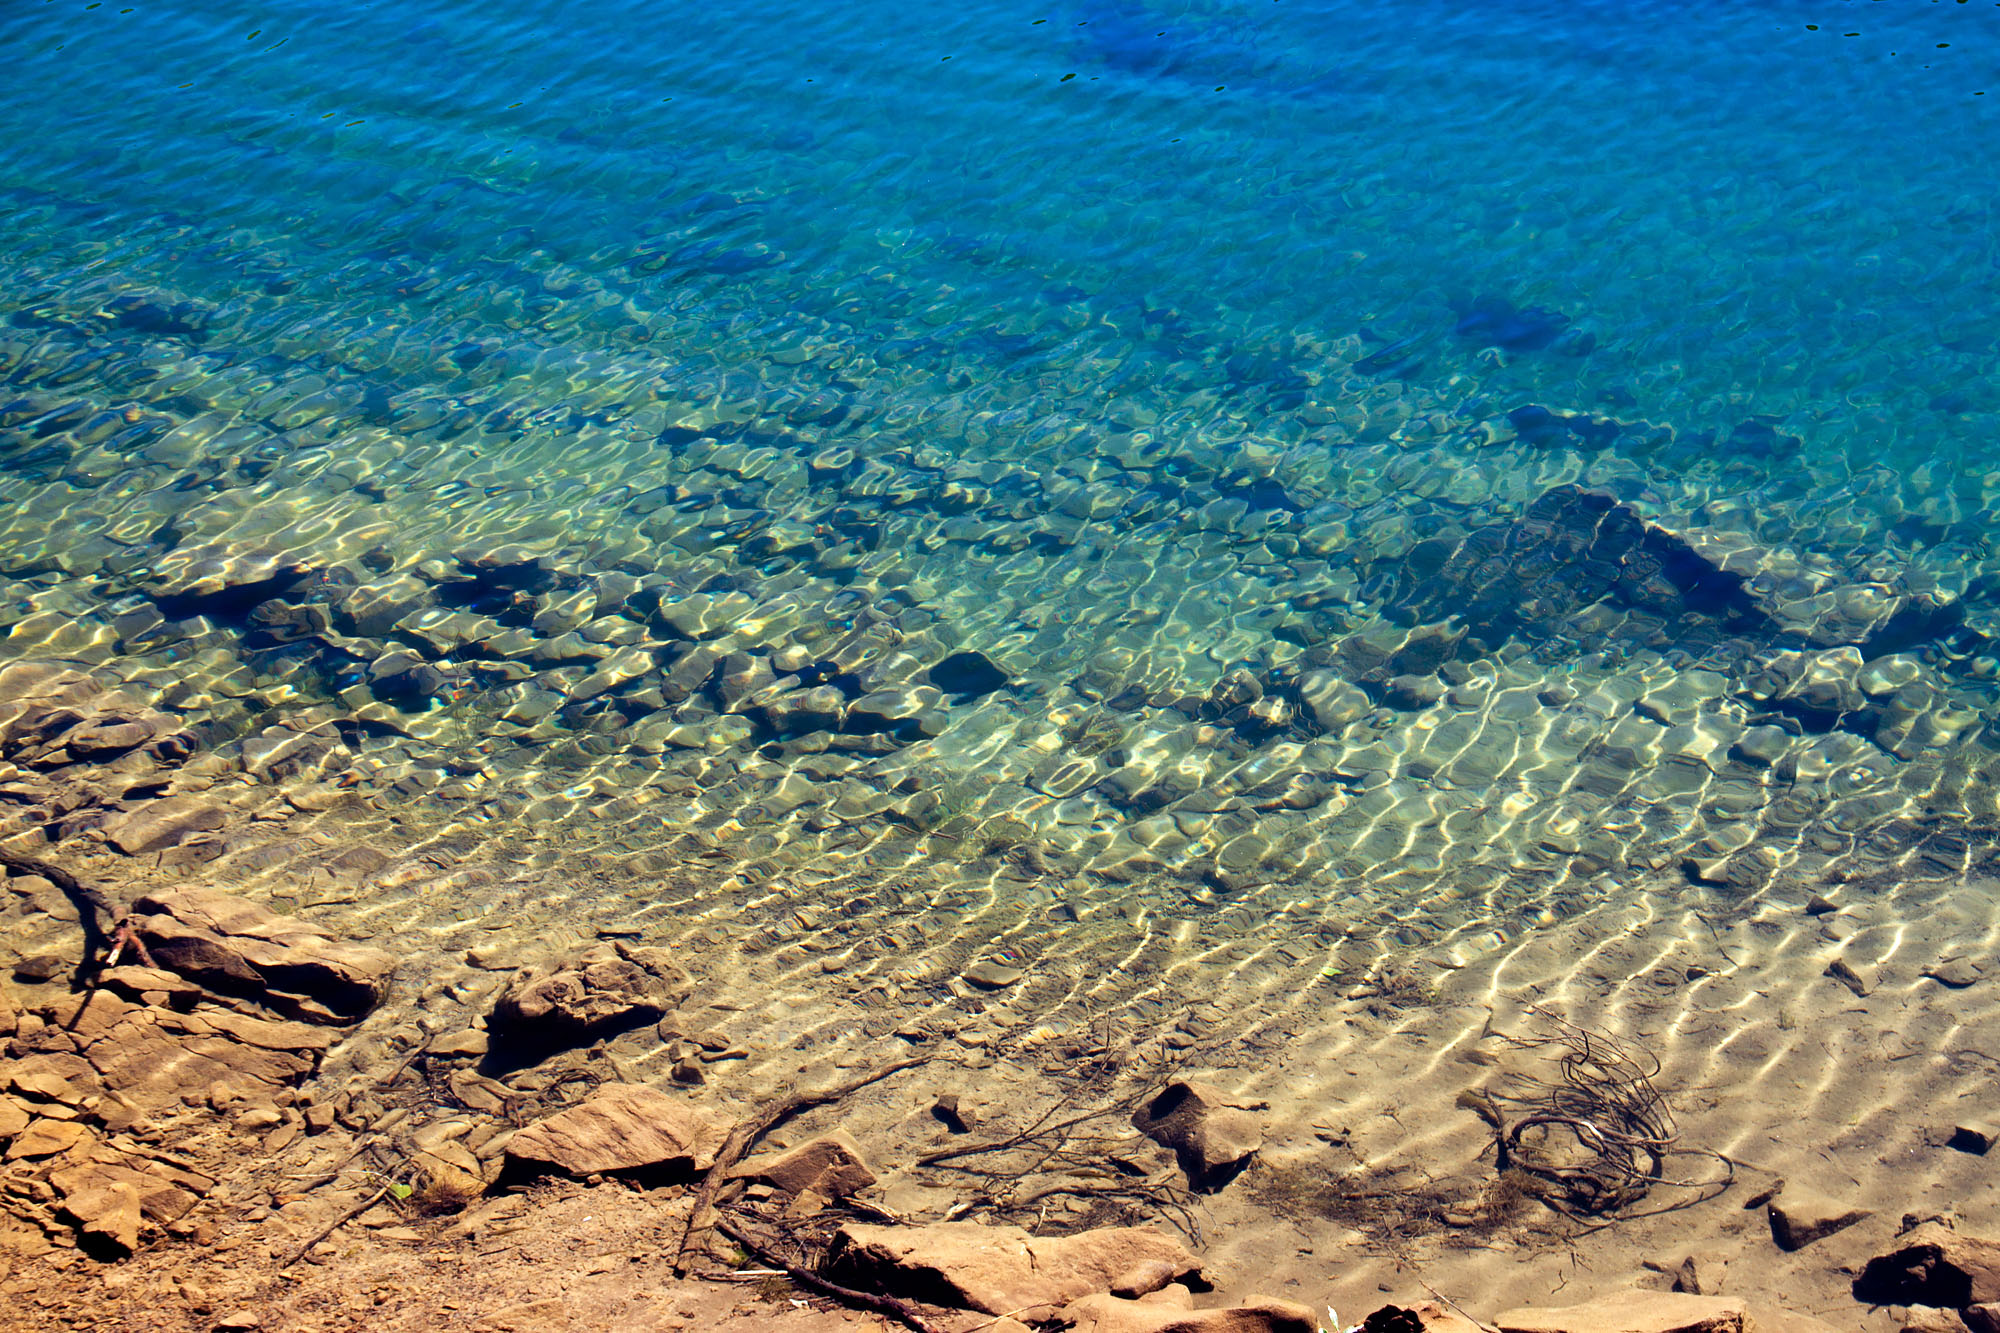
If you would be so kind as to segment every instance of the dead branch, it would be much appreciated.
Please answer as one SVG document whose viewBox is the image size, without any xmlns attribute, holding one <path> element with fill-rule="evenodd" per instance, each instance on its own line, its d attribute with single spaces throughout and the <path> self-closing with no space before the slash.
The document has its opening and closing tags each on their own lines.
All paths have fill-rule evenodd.
<svg viewBox="0 0 2000 1333">
<path fill-rule="evenodd" d="M 852 1289 L 833 1282 L 783 1257 L 769 1240 L 759 1237 L 732 1219 L 717 1217 L 712 1227 L 743 1246 L 753 1256 L 769 1266 L 780 1269 L 793 1280 L 848 1304 L 886 1314 L 919 1333 L 941 1333 L 937 1326 L 926 1320 L 915 1306 L 898 1298 Z"/>
<path fill-rule="evenodd" d="M 85 955 L 78 976 L 94 973 L 96 960 L 103 958 L 111 951 L 110 934 L 123 915 L 105 892 L 82 882 L 73 874 L 49 862 L 0 850 L 0 866 L 20 874 L 40 876 L 52 882 L 78 909 L 80 925 L 85 935 Z"/>
<path fill-rule="evenodd" d="M 741 1161 L 752 1145 L 766 1133 L 802 1111 L 838 1101 L 867 1086 L 901 1071 L 931 1062 L 930 1057 L 911 1057 L 882 1067 L 862 1077 L 828 1089 L 796 1094 L 771 1105 L 739 1124 L 728 1135 L 702 1181 L 674 1259 L 676 1276 L 686 1276 L 688 1249 L 716 1222 L 715 1199 L 730 1170 Z"/>
<path fill-rule="evenodd" d="M 389 1196 L 394 1188 L 391 1184 L 385 1184 L 377 1192 L 351 1207 L 317 1233 L 278 1268 L 280 1272 L 297 1264 L 317 1245 L 346 1223 Z"/>
</svg>

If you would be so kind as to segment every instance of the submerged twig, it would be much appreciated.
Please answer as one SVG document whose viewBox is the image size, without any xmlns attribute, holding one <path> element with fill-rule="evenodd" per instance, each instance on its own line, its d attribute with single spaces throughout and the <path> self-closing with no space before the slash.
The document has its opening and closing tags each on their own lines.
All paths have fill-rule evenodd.
<svg viewBox="0 0 2000 1333">
<path fill-rule="evenodd" d="M 861 1077 L 829 1089 L 796 1094 L 763 1109 L 731 1130 L 702 1180 L 690 1216 L 675 1253 L 674 1267 L 678 1277 L 686 1274 L 688 1252 L 698 1237 L 716 1223 L 715 1198 L 728 1174 L 760 1137 L 801 1111 L 840 1100 L 858 1090 L 904 1070 L 930 1062 L 929 1057 L 913 1057 L 891 1063 Z"/>
<path fill-rule="evenodd" d="M 1500 1172 L 1515 1171 L 1532 1183 L 1527 1191 L 1558 1212 L 1577 1219 L 1631 1216 L 1653 1187 L 1674 1187 L 1719 1193 L 1734 1182 L 1734 1165 L 1727 1156 L 1707 1150 L 1680 1147 L 1671 1111 L 1653 1081 L 1662 1068 L 1658 1058 L 1645 1049 L 1573 1023 L 1537 1006 L 1532 1012 L 1556 1029 L 1555 1036 L 1503 1038 L 1518 1050 L 1556 1050 L 1557 1078 L 1525 1081 L 1518 1090 L 1468 1101 L 1493 1128 Z M 1707 1181 L 1670 1178 L 1666 1166 L 1675 1157 L 1708 1157 L 1723 1163 L 1724 1176 Z M 1510 1123 L 1494 1102 L 1500 1100 L 1526 1111 Z"/>
</svg>

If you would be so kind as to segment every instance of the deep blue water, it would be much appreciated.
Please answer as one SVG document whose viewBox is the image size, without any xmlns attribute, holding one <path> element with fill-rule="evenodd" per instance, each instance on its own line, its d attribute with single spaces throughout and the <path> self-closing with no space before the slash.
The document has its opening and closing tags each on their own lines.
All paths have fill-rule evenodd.
<svg viewBox="0 0 2000 1333">
<path fill-rule="evenodd" d="M 245 246 L 299 277 L 291 312 L 304 321 L 398 265 L 461 267 L 495 257 L 604 273 L 641 248 L 679 255 L 679 269 L 716 288 L 753 273 L 769 322 L 846 307 L 859 338 L 893 317 L 842 283 L 889 276 L 946 293 L 955 317 L 1001 321 L 1062 289 L 1111 324 L 1126 310 L 1172 308 L 1191 335 L 1333 338 L 1364 328 L 1391 340 L 1451 329 L 1451 303 L 1485 295 L 1563 313 L 1596 338 L 1588 357 L 1545 358 L 1522 374 L 1544 392 L 1587 398 L 1622 387 L 1656 418 L 1726 417 L 1717 400 L 1838 417 L 1879 401 L 1898 444 L 1983 437 L 1995 343 L 1991 92 L 2000 96 L 2000 8 L 1992 4 L 1305 4 L 842 6 L 729 5 L 13 5 L 4 21 L 16 79 L 0 167 L 13 206 L 10 251 L 32 250 L 44 219 L 62 219 L 46 275 L 60 284 L 79 244 L 136 277 L 159 271 L 225 295 Z M 1449 337 L 1428 369 L 1442 377 L 1468 359 Z M 427 302 L 385 295 L 382 310 L 419 318 Z"/>
</svg>

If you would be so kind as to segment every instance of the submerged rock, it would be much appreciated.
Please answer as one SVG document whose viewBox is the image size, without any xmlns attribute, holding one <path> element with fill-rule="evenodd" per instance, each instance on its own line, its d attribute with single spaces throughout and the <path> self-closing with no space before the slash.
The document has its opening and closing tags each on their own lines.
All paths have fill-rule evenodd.
<svg viewBox="0 0 2000 1333">
<path fill-rule="evenodd" d="M 496 1002 L 491 1021 L 496 1037 L 535 1046 L 573 1044 L 659 1020 L 689 992 L 689 978 L 659 950 L 596 944 L 561 962 L 522 969 Z"/>
<path fill-rule="evenodd" d="M 1753 1333 L 1756 1328 L 1747 1306 L 1739 1299 L 1670 1292 L 1629 1291 L 1582 1304 L 1558 1308 L 1526 1307 L 1505 1311 L 1495 1320 L 1502 1333 Z"/>
<path fill-rule="evenodd" d="M 731 1176 L 759 1181 L 788 1194 L 799 1195 L 811 1190 L 828 1199 L 847 1197 L 875 1183 L 876 1176 L 863 1159 L 859 1147 L 847 1134 L 837 1131 L 816 1138 L 784 1152 L 752 1159 L 733 1170 Z"/>
<path fill-rule="evenodd" d="M 361 1017 L 381 999 L 396 960 L 383 951 L 343 941 L 309 923 L 279 915 L 250 901 L 210 889 L 189 888 L 152 891 L 134 902 L 132 924 L 158 964 L 215 990 L 245 995 L 307 1020 L 345 1022 Z"/>
<path fill-rule="evenodd" d="M 1893 1249 L 1869 1259 L 1852 1286 L 1855 1299 L 1874 1305 L 1922 1305 L 1959 1309 L 1975 1303 L 2000 1302 L 2000 1241 L 1959 1233 L 1937 1222 L 1922 1224 L 1899 1238 Z"/>
<path fill-rule="evenodd" d="M 1194 1191 L 1204 1193 L 1218 1191 L 1243 1170 L 1262 1145 L 1262 1128 L 1253 1111 L 1262 1109 L 1265 1103 L 1236 1099 L 1208 1085 L 1177 1079 L 1133 1114 L 1132 1124 L 1147 1136 L 1174 1151 Z"/>
</svg>

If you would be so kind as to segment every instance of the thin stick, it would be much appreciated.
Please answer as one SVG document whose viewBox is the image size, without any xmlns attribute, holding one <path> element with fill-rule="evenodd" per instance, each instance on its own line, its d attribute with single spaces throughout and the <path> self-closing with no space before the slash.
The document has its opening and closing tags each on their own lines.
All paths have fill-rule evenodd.
<svg viewBox="0 0 2000 1333">
<path fill-rule="evenodd" d="M 320 1231 L 284 1263 L 280 1265 L 278 1272 L 296 1265 L 316 1246 L 347 1222 L 363 1213 L 390 1194 L 392 1186 L 385 1184 L 380 1190 L 360 1203 L 353 1206 Z"/>
<path fill-rule="evenodd" d="M 1485 1333 L 1498 1333 L 1497 1329 L 1474 1316 L 1457 1302 L 1420 1278 L 1419 1283 L 1433 1298 L 1455 1311 Z"/>
<path fill-rule="evenodd" d="M 794 1264 L 772 1251 L 768 1244 L 726 1218 L 718 1217 L 713 1222 L 714 1228 L 738 1243 L 765 1264 L 780 1269 L 793 1280 L 843 1302 L 890 1316 L 919 1333 L 943 1333 L 938 1327 L 925 1319 L 914 1306 L 897 1298 L 852 1289 L 833 1282 L 808 1269 Z"/>
<path fill-rule="evenodd" d="M 676 1276 L 686 1276 L 688 1251 L 697 1237 L 715 1222 L 714 1200 L 730 1170 L 740 1161 L 752 1145 L 767 1132 L 803 1110 L 837 1101 L 860 1089 L 906 1069 L 931 1062 L 929 1057 L 913 1057 L 892 1063 L 862 1077 L 823 1091 L 796 1094 L 768 1107 L 735 1127 L 728 1135 L 702 1181 L 674 1259 Z"/>
</svg>

